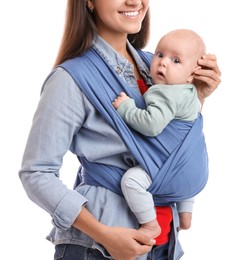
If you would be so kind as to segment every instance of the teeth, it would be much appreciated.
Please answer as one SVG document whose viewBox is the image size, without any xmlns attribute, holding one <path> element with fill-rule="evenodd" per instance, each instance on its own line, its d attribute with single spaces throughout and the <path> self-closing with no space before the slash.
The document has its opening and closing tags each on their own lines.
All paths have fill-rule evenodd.
<svg viewBox="0 0 240 260">
<path fill-rule="evenodd" d="M 133 11 L 135 12 L 122 12 L 122 14 L 129 17 L 132 16 L 137 16 L 138 15 L 138 11 Z"/>
</svg>

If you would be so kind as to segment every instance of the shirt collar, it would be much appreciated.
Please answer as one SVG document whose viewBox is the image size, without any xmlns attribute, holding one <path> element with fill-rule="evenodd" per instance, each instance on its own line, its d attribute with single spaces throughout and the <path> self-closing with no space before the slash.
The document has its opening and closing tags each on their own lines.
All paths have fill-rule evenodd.
<svg viewBox="0 0 240 260">
<path fill-rule="evenodd" d="M 127 66 L 131 66 L 133 65 L 129 63 L 126 58 L 117 53 L 109 44 L 98 35 L 95 35 L 93 43 L 93 49 L 95 49 L 108 64 L 113 67 L 115 71 L 117 71 L 120 75 L 120 71 L 124 71 L 125 67 Z M 135 48 L 131 45 L 129 41 L 127 41 L 127 47 L 131 53 L 136 62 L 137 65 L 140 73 L 144 79 L 144 80 L 147 85 L 151 85 L 152 83 L 148 67 L 146 65 L 141 58 Z"/>
</svg>

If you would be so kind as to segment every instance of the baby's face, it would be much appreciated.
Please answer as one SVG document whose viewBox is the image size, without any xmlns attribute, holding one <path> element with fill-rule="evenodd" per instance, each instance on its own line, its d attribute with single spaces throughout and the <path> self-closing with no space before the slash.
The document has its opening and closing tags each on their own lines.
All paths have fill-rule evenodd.
<svg viewBox="0 0 240 260">
<path fill-rule="evenodd" d="M 177 33 L 172 32 L 164 36 L 159 42 L 156 48 L 153 60 L 151 66 L 151 73 L 153 80 L 156 84 L 179 84 L 190 83 L 192 79 L 191 75 L 197 66 L 197 60 L 203 55 L 199 53 L 199 47 L 195 44 L 199 41 L 194 40 L 194 36 L 177 31 Z"/>
</svg>

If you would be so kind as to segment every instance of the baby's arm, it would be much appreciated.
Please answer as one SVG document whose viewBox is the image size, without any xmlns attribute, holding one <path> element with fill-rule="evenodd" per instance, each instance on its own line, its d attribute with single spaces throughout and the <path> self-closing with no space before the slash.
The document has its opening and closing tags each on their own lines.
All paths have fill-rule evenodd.
<svg viewBox="0 0 240 260">
<path fill-rule="evenodd" d="M 186 102 L 185 97 L 187 95 L 183 95 L 183 84 L 181 85 L 175 85 L 170 87 L 167 85 L 155 85 L 148 89 L 148 90 L 143 97 L 145 101 L 145 109 L 137 107 L 134 99 L 130 98 L 123 91 L 112 103 L 114 107 L 123 119 L 130 127 L 144 135 L 153 137 L 161 133 L 170 121 L 175 118 L 176 114 L 178 113 L 179 107 L 183 107 L 178 103 Z"/>
</svg>

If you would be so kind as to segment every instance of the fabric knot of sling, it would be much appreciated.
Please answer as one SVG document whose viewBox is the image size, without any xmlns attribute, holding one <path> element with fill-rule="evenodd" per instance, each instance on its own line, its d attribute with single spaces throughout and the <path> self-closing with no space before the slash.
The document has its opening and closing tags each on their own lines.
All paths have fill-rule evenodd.
<svg viewBox="0 0 240 260">
<path fill-rule="evenodd" d="M 144 109 L 145 105 L 143 97 L 134 89 L 129 87 L 109 65 L 92 49 L 82 56 L 66 61 L 59 66 L 68 72 L 84 94 L 106 120 L 119 134 L 139 163 L 152 179 L 152 183 L 148 190 L 153 196 L 156 205 L 166 205 L 193 197 L 201 191 L 206 184 L 208 177 L 208 158 L 203 130 L 203 119 L 200 113 L 194 122 L 189 122 L 178 120 L 172 120 L 163 131 L 157 137 L 146 137 L 128 127 L 112 105 L 112 101 L 122 91 L 126 92 L 128 96 L 134 99 L 138 107 Z M 85 184 L 104 187 L 122 196 L 120 182 L 125 170 L 114 166 L 91 162 L 83 157 L 79 157 L 81 165 L 76 185 L 82 182 L 83 178 Z M 152 54 L 138 50 L 139 54 L 149 68 L 152 58 Z"/>
</svg>

